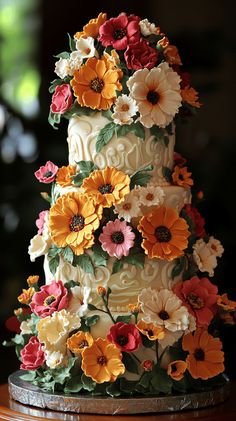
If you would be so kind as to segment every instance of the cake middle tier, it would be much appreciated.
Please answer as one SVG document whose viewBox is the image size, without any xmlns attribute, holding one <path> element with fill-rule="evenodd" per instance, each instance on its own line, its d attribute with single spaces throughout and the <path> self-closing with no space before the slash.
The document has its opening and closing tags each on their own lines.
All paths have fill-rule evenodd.
<svg viewBox="0 0 236 421">
<path fill-rule="evenodd" d="M 104 144 L 98 153 L 96 146 L 97 140 L 100 130 L 112 122 L 99 111 L 91 115 L 76 116 L 70 119 L 68 130 L 68 134 L 69 164 L 74 165 L 80 161 L 93 161 L 100 170 L 107 166 L 114 167 L 130 175 L 139 170 L 149 165 L 153 165 L 152 177 L 152 181 L 160 185 L 167 185 L 169 184 L 163 175 L 163 168 L 167 167 L 172 170 L 175 139 L 174 126 L 172 125 L 173 134 L 168 134 L 165 130 L 159 139 L 149 129 L 143 128 L 145 135 L 145 139 L 136 136 L 131 129 L 123 135 L 114 134 L 107 144 Z"/>
</svg>

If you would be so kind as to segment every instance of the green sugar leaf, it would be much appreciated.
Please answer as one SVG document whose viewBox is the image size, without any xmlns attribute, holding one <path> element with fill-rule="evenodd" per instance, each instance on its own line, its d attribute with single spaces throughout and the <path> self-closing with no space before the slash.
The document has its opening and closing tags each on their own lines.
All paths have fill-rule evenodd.
<svg viewBox="0 0 236 421">
<path fill-rule="evenodd" d="M 101 129 L 98 134 L 96 144 L 96 152 L 100 152 L 102 150 L 103 146 L 107 145 L 112 138 L 113 136 L 116 132 L 117 125 L 113 122 L 110 122 Z"/>
</svg>

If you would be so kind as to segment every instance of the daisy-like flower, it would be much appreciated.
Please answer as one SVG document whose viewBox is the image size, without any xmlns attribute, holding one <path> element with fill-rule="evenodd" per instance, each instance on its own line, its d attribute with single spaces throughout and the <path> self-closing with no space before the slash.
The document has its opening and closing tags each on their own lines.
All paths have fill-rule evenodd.
<svg viewBox="0 0 236 421">
<path fill-rule="evenodd" d="M 102 44 L 102 45 L 106 47 L 112 45 L 113 48 L 117 50 L 125 50 L 129 44 L 133 44 L 139 41 L 140 37 L 140 30 L 139 25 L 140 17 L 132 15 L 128 16 L 124 13 L 121 13 L 118 17 L 107 20 L 99 29 L 99 36 L 100 34 L 99 40 Z"/>
<path fill-rule="evenodd" d="M 219 338 L 215 338 L 207 332 L 207 330 L 199 328 L 193 334 L 191 333 L 184 335 L 182 342 L 182 347 L 184 351 L 188 351 L 189 353 L 186 360 L 188 368 L 188 370 L 193 378 L 197 379 L 198 378 L 205 380 L 216 376 L 224 371 L 224 354 L 222 350 L 222 344 Z"/>
<path fill-rule="evenodd" d="M 138 298 L 143 312 L 142 318 L 145 322 L 150 323 L 154 323 L 156 326 L 164 328 L 164 332 L 165 331 L 175 332 L 181 330 L 186 330 L 189 325 L 189 314 L 187 308 L 183 306 L 181 300 L 170 290 L 166 289 L 162 289 L 158 291 L 153 289 L 149 288 L 142 290 Z"/>
<path fill-rule="evenodd" d="M 217 257 L 222 257 L 222 255 L 224 251 L 224 249 L 220 241 L 216 239 L 212 236 L 211 236 L 208 241 L 207 245 L 210 249 L 212 253 L 213 254 Z"/>
<path fill-rule="evenodd" d="M 94 203 L 93 199 L 83 194 L 72 192 L 60 197 L 55 204 L 51 207 L 49 217 L 49 228 L 52 241 L 59 247 L 64 247 L 69 246 L 73 251 L 77 255 L 83 254 L 85 249 L 90 248 L 94 243 L 94 238 L 93 233 L 99 226 L 102 215 L 102 206 Z"/>
<path fill-rule="evenodd" d="M 128 96 L 124 94 L 120 96 L 119 96 L 116 101 L 114 107 L 114 112 L 112 115 L 112 117 L 115 123 L 120 125 L 124 125 L 125 124 L 129 125 L 133 123 L 133 118 L 131 117 L 135 116 L 138 110 L 135 100 Z"/>
<path fill-rule="evenodd" d="M 121 203 L 130 190 L 130 177 L 123 172 L 118 170 L 113 167 L 107 167 L 102 170 L 96 170 L 91 173 L 89 177 L 85 178 L 83 182 L 82 187 L 84 189 L 84 193 L 94 198 L 95 202 L 100 204 L 104 207 L 110 207 L 117 204 Z"/>
<path fill-rule="evenodd" d="M 152 341 L 159 340 L 164 338 L 165 334 L 164 328 L 156 325 L 153 323 L 148 323 L 143 320 L 139 320 L 136 326 L 140 332 L 144 335 L 148 337 L 148 339 Z"/>
<path fill-rule="evenodd" d="M 142 217 L 138 226 L 138 230 L 142 233 L 143 240 L 141 245 L 150 259 L 155 257 L 163 259 L 172 260 L 183 255 L 184 251 L 183 250 L 187 248 L 189 234 L 187 222 L 182 218 L 180 218 L 178 213 L 175 209 L 161 206 L 148 214 Z"/>
<path fill-rule="evenodd" d="M 120 260 L 123 256 L 128 256 L 130 248 L 134 246 L 134 241 L 135 235 L 131 227 L 127 225 L 126 221 L 120 221 L 118 218 L 114 221 L 109 221 L 103 228 L 103 232 L 99 235 L 99 240 L 101 243 L 103 250 L 107 251 L 110 256 L 114 256 Z"/>
<path fill-rule="evenodd" d="M 198 239 L 193 246 L 193 256 L 194 260 L 197 265 L 199 270 L 202 272 L 208 272 L 208 273 L 211 278 L 214 274 L 214 269 L 216 268 L 217 264 L 217 260 L 216 256 L 212 251 L 211 247 L 208 247 L 208 243 L 207 243 L 202 239 Z"/>
<path fill-rule="evenodd" d="M 72 165 L 67 165 L 69 166 L 63 166 L 60 168 L 59 169 L 56 175 L 56 181 L 60 186 L 65 187 L 72 185 L 73 179 L 73 177 L 76 173 L 76 166 Z"/>
<path fill-rule="evenodd" d="M 146 68 L 138 70 L 131 76 L 127 82 L 127 85 L 130 91 L 130 96 L 135 99 L 138 106 L 138 110 L 140 114 L 139 120 L 145 127 L 149 128 L 155 125 L 162 127 L 167 126 L 172 120 L 181 105 L 180 84 L 180 78 L 178 74 L 172 70 L 166 62 L 160 64 L 150 70 Z"/>
<path fill-rule="evenodd" d="M 191 178 L 192 173 L 190 172 L 188 172 L 187 167 L 180 167 L 176 165 L 172 174 L 172 178 L 174 183 L 175 184 L 182 187 L 187 188 L 188 188 L 194 184 L 192 179 Z"/>
<path fill-rule="evenodd" d="M 198 108 L 199 108 L 203 105 L 197 100 L 199 99 L 199 95 L 197 91 L 192 87 L 188 86 L 185 86 L 181 91 L 182 100 L 192 106 Z"/>
<path fill-rule="evenodd" d="M 86 348 L 92 345 L 94 341 L 92 336 L 89 332 L 85 332 L 79 331 L 78 332 L 72 335 L 67 341 L 67 347 L 68 347 L 70 351 L 77 355 L 80 355 L 84 350 Z"/>
<path fill-rule="evenodd" d="M 144 19 L 139 22 L 140 29 L 143 36 L 148 36 L 152 34 L 154 34 L 156 35 L 160 33 L 160 28 L 155 26 L 155 24 L 148 21 L 148 19 Z"/>
<path fill-rule="evenodd" d="M 149 184 L 145 187 L 141 187 L 138 191 L 139 197 L 139 201 L 142 205 L 147 206 L 159 206 L 163 203 L 165 194 L 162 188 L 161 187 L 150 184 Z"/>
<path fill-rule="evenodd" d="M 83 31 L 79 32 L 76 32 L 76 34 L 74 36 L 75 39 L 79 39 L 82 37 L 90 37 L 97 38 L 99 31 L 100 26 L 105 22 L 107 18 L 107 14 L 105 13 L 99 13 L 98 17 L 96 18 L 91 19 L 83 28 Z"/>
<path fill-rule="evenodd" d="M 78 52 L 81 58 L 84 59 L 86 58 L 93 57 L 96 55 L 96 51 L 94 45 L 94 39 L 93 37 L 89 37 L 85 38 L 84 37 L 80 37 L 76 42 L 76 49 Z"/>
<path fill-rule="evenodd" d="M 187 364 L 185 361 L 181 360 L 175 360 L 177 361 L 172 361 L 172 362 L 168 364 L 167 371 L 167 373 L 173 380 L 178 381 L 182 379 L 187 368 Z"/>
<path fill-rule="evenodd" d="M 140 214 L 140 202 L 138 196 L 134 190 L 133 188 L 127 195 L 126 195 L 124 199 L 120 204 L 116 204 L 114 209 L 114 213 L 118 214 L 119 219 L 123 218 L 125 221 L 130 222 L 133 217 L 138 217 Z"/>
<path fill-rule="evenodd" d="M 122 86 L 119 81 L 120 73 L 115 69 L 111 69 L 105 60 L 100 60 L 94 57 L 90 57 L 79 69 L 74 72 L 74 77 L 71 81 L 71 85 L 78 102 L 82 106 L 89 107 L 93 109 L 106 110 L 110 108 L 116 99 L 116 90 L 122 90 Z"/>
<path fill-rule="evenodd" d="M 114 382 L 119 375 L 124 374 L 125 370 L 125 366 L 122 362 L 122 354 L 120 350 L 112 343 L 110 343 L 107 339 L 97 338 L 90 347 L 85 348 L 82 354 L 82 369 L 86 376 L 90 377 L 97 383 Z"/>
<path fill-rule="evenodd" d="M 47 161 L 45 165 L 40 167 L 34 174 L 37 179 L 41 182 L 47 184 L 48 184 L 54 181 L 58 168 L 58 166 L 57 166 L 50 161 Z"/>
</svg>

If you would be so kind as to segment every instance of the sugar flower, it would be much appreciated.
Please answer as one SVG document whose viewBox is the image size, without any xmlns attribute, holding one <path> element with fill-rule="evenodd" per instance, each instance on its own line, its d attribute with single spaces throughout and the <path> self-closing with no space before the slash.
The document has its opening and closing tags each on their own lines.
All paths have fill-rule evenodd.
<svg viewBox="0 0 236 421">
<path fill-rule="evenodd" d="M 56 176 L 56 181 L 60 186 L 65 187 L 72 185 L 73 179 L 73 177 L 76 173 L 76 166 L 72 165 L 67 165 L 69 166 L 62 166 L 62 167 L 58 169 Z"/>
<path fill-rule="evenodd" d="M 180 167 L 182 167 L 186 164 L 187 160 L 179 153 L 178 152 L 174 152 L 174 164 Z"/>
<path fill-rule="evenodd" d="M 144 39 L 139 40 L 141 41 L 134 43 L 136 44 L 130 44 L 127 48 L 124 54 L 125 59 L 126 63 L 128 69 L 137 70 L 145 68 L 150 69 L 152 69 L 157 63 L 158 57 L 158 53 L 157 49 L 150 46 L 148 42 Z"/>
<path fill-rule="evenodd" d="M 68 290 L 64 286 L 61 280 L 57 281 L 52 281 L 50 284 L 41 286 L 39 291 L 35 293 L 30 304 L 30 307 L 33 312 L 40 317 L 43 318 L 53 314 L 55 311 L 59 311 L 68 307 Z"/>
<path fill-rule="evenodd" d="M 143 320 L 139 320 L 136 326 L 143 335 L 147 336 L 150 341 L 153 341 L 163 339 L 165 335 L 165 329 L 162 327 L 158 326 L 153 323 L 148 323 Z"/>
<path fill-rule="evenodd" d="M 116 91 L 122 89 L 122 86 L 119 81 L 120 73 L 115 69 L 111 69 L 106 61 L 91 57 L 80 68 L 74 72 L 74 77 L 71 82 L 71 85 L 78 102 L 82 106 L 89 107 L 93 109 L 106 110 L 112 106 L 116 99 Z"/>
<path fill-rule="evenodd" d="M 116 204 L 114 209 L 114 213 L 118 214 L 119 219 L 123 218 L 126 222 L 130 222 L 132 218 L 138 217 L 140 214 L 140 203 L 139 198 L 134 189 L 133 189 L 126 195 L 124 199 L 120 204 Z"/>
<path fill-rule="evenodd" d="M 173 380 L 178 381 L 182 379 L 187 368 L 187 364 L 185 361 L 181 360 L 175 360 L 168 364 L 167 371 L 167 373 Z"/>
<path fill-rule="evenodd" d="M 201 279 L 195 276 L 188 280 L 181 282 L 174 286 L 174 291 L 177 296 L 181 299 L 183 304 L 188 308 L 189 312 L 195 316 L 196 320 L 197 326 L 208 326 L 213 318 L 215 313 L 215 306 L 217 299 L 218 288 L 214 285 L 205 277 Z"/>
<path fill-rule="evenodd" d="M 129 44 L 133 44 L 138 41 L 139 41 L 140 37 L 140 30 L 139 25 L 140 17 L 132 15 L 128 16 L 124 13 L 121 13 L 118 17 L 107 20 L 99 29 L 99 40 L 102 44 L 102 45 L 106 47 L 111 45 L 114 49 L 119 50 L 125 50 Z"/>
<path fill-rule="evenodd" d="M 39 278 L 39 276 L 37 275 L 32 275 L 28 276 L 28 277 L 26 281 L 29 287 L 36 285 L 37 285 Z"/>
<path fill-rule="evenodd" d="M 118 322 L 111 326 L 111 327 L 109 332 L 107 336 L 108 341 L 112 342 L 113 343 L 123 352 L 133 352 L 137 350 L 141 344 L 142 342 L 141 337 L 139 331 L 136 326 L 130 323 L 128 323 Z"/>
<path fill-rule="evenodd" d="M 152 370 L 154 366 L 154 361 L 149 359 L 143 361 L 142 360 L 141 365 L 145 372 L 146 371 L 152 371 Z"/>
<path fill-rule="evenodd" d="M 145 206 L 159 206 L 163 203 L 165 194 L 162 188 L 148 183 L 146 187 L 142 187 L 138 190 L 139 200 L 140 203 Z"/>
<path fill-rule="evenodd" d="M 89 332 L 85 332 L 79 331 L 78 332 L 72 335 L 67 341 L 67 346 L 71 352 L 77 355 L 80 355 L 84 350 L 86 348 L 92 345 L 94 341 L 92 336 Z"/>
<path fill-rule="evenodd" d="M 83 63 L 83 58 L 80 53 L 79 51 L 72 51 L 68 60 L 68 74 L 69 76 L 73 76 L 75 71 L 79 69 Z"/>
<path fill-rule="evenodd" d="M 114 105 L 114 112 L 112 115 L 112 117 L 115 123 L 120 125 L 133 123 L 133 119 L 132 117 L 136 115 L 138 109 L 135 100 L 128 96 L 123 94 L 124 95 L 119 96 L 116 101 Z"/>
<path fill-rule="evenodd" d="M 59 78 L 63 79 L 67 76 L 68 76 L 70 71 L 69 60 L 64 58 L 65 59 L 61 58 L 55 63 L 55 72 Z"/>
<path fill-rule="evenodd" d="M 94 198 L 95 202 L 100 204 L 104 207 L 110 207 L 113 205 L 121 203 L 130 190 L 130 177 L 123 172 L 118 170 L 113 167 L 107 167 L 102 170 L 96 170 L 91 173 L 90 176 L 84 179 L 82 186 L 84 193 Z"/>
<path fill-rule="evenodd" d="M 83 28 L 83 31 L 81 32 L 77 32 L 74 36 L 75 39 L 79 39 L 82 37 L 90 37 L 97 38 L 99 31 L 100 26 L 105 22 L 107 17 L 106 13 L 99 13 L 98 17 L 96 18 L 91 19 Z"/>
<path fill-rule="evenodd" d="M 41 235 L 43 234 L 44 229 L 46 220 L 48 216 L 49 212 L 48 210 L 44 210 L 39 213 L 39 217 L 36 221 L 36 225 L 38 228 L 38 234 Z"/>
<path fill-rule="evenodd" d="M 198 328 L 193 334 L 191 333 L 184 335 L 182 342 L 182 347 L 184 351 L 190 352 L 186 359 L 188 370 L 194 379 L 198 379 L 199 378 L 205 380 L 216 376 L 224 371 L 224 354 L 222 350 L 222 344 L 219 338 L 215 338 L 211 335 L 204 329 Z"/>
<path fill-rule="evenodd" d="M 115 345 L 106 339 L 98 338 L 93 343 L 90 347 L 85 348 L 82 354 L 82 369 L 86 376 L 90 377 L 97 383 L 114 382 L 119 375 L 124 374 L 125 370 L 125 366 L 122 362 L 122 354 L 119 348 Z"/>
<path fill-rule="evenodd" d="M 70 289 L 70 291 L 69 302 L 67 310 L 68 312 L 76 314 L 81 317 L 83 316 L 87 313 L 88 309 L 88 303 L 91 291 L 91 288 L 87 286 L 75 286 Z"/>
<path fill-rule="evenodd" d="M 154 34 L 156 35 L 160 33 L 160 28 L 155 26 L 155 24 L 148 21 L 148 19 L 144 19 L 140 21 L 139 24 L 142 35 L 146 37 L 147 36 L 152 35 L 150 34 Z"/>
<path fill-rule="evenodd" d="M 54 181 L 58 168 L 57 166 L 50 161 L 47 161 L 45 165 L 40 167 L 39 170 L 38 170 L 34 173 L 36 178 L 41 182 L 47 184 L 48 184 Z"/>
<path fill-rule="evenodd" d="M 45 356 L 42 345 L 38 340 L 36 336 L 33 336 L 21 351 L 20 353 L 22 362 L 20 368 L 23 370 L 35 370 L 42 366 L 44 364 L 45 360 Z"/>
<path fill-rule="evenodd" d="M 86 195 L 78 193 L 68 193 L 68 194 L 61 196 L 51 208 L 49 218 L 49 227 L 52 240 L 57 246 L 62 247 L 70 246 L 76 255 L 83 254 L 85 249 L 89 248 L 93 245 L 94 241 L 93 233 L 99 226 L 102 215 L 102 207 L 94 203 L 93 199 L 86 196 Z"/>
<path fill-rule="evenodd" d="M 34 287 L 30 287 L 27 289 L 23 289 L 21 294 L 18 297 L 18 301 L 22 304 L 28 305 L 30 302 L 32 298 L 35 293 L 35 289 Z"/>
<path fill-rule="evenodd" d="M 136 100 L 140 116 L 139 120 L 145 127 L 149 128 L 155 125 L 163 127 L 167 126 L 172 120 L 181 105 L 180 84 L 180 78 L 178 74 L 171 69 L 167 63 L 162 63 L 150 70 L 146 69 L 137 70 L 127 81 L 127 85 L 130 91 L 130 96 Z"/>
<path fill-rule="evenodd" d="M 55 351 L 45 350 L 46 364 L 50 369 L 54 369 L 62 366 L 67 364 L 67 355 L 66 355 L 59 351 Z"/>
<path fill-rule="evenodd" d="M 175 209 L 161 206 L 141 218 L 137 229 L 141 232 L 143 239 L 141 246 L 150 259 L 155 257 L 163 259 L 171 260 L 184 254 L 183 250 L 187 248 L 189 234 L 187 222 L 182 218 L 180 218 L 178 213 Z"/>
<path fill-rule="evenodd" d="M 187 86 L 183 88 L 185 89 L 181 89 L 181 94 L 183 102 L 185 102 L 190 105 L 197 108 L 199 108 L 203 105 L 198 101 L 199 97 L 198 93 L 193 87 Z"/>
<path fill-rule="evenodd" d="M 224 249 L 220 241 L 216 239 L 212 236 L 211 235 L 207 244 L 207 245 L 210 249 L 212 253 L 213 254 L 217 257 L 222 257 L 222 255 L 224 251 Z"/>
<path fill-rule="evenodd" d="M 181 58 L 180 58 L 178 50 L 176 46 L 172 45 L 169 44 L 164 50 L 164 55 L 167 62 L 171 65 L 182 65 Z"/>
<path fill-rule="evenodd" d="M 134 241 L 135 235 L 131 227 L 127 225 L 125 221 L 121 222 L 118 218 L 114 221 L 109 221 L 103 228 L 103 232 L 99 235 L 99 240 L 101 243 L 103 250 L 107 251 L 110 256 L 114 256 L 120 259 L 124 256 L 128 256 L 130 248 L 134 246 Z"/>
<path fill-rule="evenodd" d="M 33 263 L 37 257 L 41 256 L 46 254 L 49 248 L 51 243 L 50 240 L 45 239 L 43 235 L 36 234 L 30 241 L 30 244 L 28 248 L 28 254 L 30 255 L 30 259 Z"/>
<path fill-rule="evenodd" d="M 197 237 L 204 237 L 206 233 L 205 230 L 204 225 L 205 227 L 205 221 L 198 210 L 198 209 L 189 204 L 186 204 L 183 209 L 191 219 L 193 224 L 193 234 Z"/>
<path fill-rule="evenodd" d="M 214 274 L 214 269 L 216 268 L 217 264 L 217 260 L 216 256 L 212 251 L 211 247 L 208 247 L 208 244 L 202 239 L 198 239 L 193 246 L 193 256 L 194 260 L 197 265 L 199 270 L 202 272 L 208 272 L 208 273 L 211 278 Z"/>
<path fill-rule="evenodd" d="M 76 50 L 77 50 L 81 58 L 83 59 L 95 56 L 96 52 L 94 45 L 94 39 L 93 37 L 89 37 L 85 38 L 84 37 L 80 37 L 76 42 L 75 47 L 76 45 Z"/>
<path fill-rule="evenodd" d="M 73 103 L 73 97 L 70 86 L 69 84 L 61 84 L 63 85 L 58 85 L 56 86 L 54 94 L 52 96 L 52 101 L 50 106 L 50 110 L 52 113 L 59 114 L 63 114 L 68 110 L 70 109 Z"/>
<path fill-rule="evenodd" d="M 188 188 L 194 184 L 192 179 L 191 178 L 192 173 L 190 172 L 188 172 L 187 167 L 179 167 L 176 165 L 172 174 L 172 178 L 174 183 L 175 184 L 182 187 L 187 188 Z"/>
</svg>

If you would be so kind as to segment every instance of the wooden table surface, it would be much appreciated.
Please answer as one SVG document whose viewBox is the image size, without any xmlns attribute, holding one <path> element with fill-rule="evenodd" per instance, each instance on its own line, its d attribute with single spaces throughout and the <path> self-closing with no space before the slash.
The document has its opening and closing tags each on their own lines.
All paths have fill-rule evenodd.
<svg viewBox="0 0 236 421">
<path fill-rule="evenodd" d="M 199 420 L 204 421 L 236 421 L 236 383 L 233 383 L 230 398 L 222 404 L 213 407 L 190 411 L 176 413 L 139 415 L 119 415 L 115 416 L 105 415 L 100 415 L 82 414 L 78 415 L 70 413 L 65 413 L 41 409 L 24 405 L 17 402 L 9 398 L 8 387 L 7 385 L 0 385 L 0 420 L 17 421 L 49 420 L 54 421 L 64 420 L 65 421 L 112 421 L 162 421 L 195 421 Z"/>
</svg>

